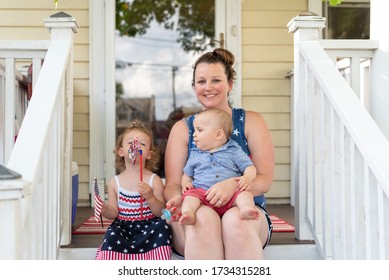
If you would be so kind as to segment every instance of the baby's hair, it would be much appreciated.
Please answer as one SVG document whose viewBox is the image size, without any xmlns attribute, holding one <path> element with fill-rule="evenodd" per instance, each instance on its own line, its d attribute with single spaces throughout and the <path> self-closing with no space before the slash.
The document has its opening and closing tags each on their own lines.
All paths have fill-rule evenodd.
<svg viewBox="0 0 389 280">
<path fill-rule="evenodd" d="M 217 126 L 218 127 L 222 128 L 227 138 L 231 136 L 233 128 L 232 120 L 231 117 L 225 110 L 213 108 L 214 109 L 207 109 L 202 111 L 197 114 L 197 116 L 201 114 L 205 115 L 209 118 L 210 122 L 214 122 Z"/>
<path fill-rule="evenodd" d="M 131 131 L 136 130 L 146 134 L 150 140 L 150 146 L 151 158 L 146 160 L 145 168 L 151 171 L 155 171 L 158 167 L 160 154 L 158 153 L 155 145 L 154 144 L 154 140 L 152 130 L 141 121 L 136 119 L 136 120 L 132 121 L 128 127 L 118 136 L 114 152 L 115 154 L 115 167 L 119 172 L 123 172 L 125 169 L 125 164 L 124 157 L 119 156 L 118 151 L 122 146 L 123 142 L 124 135 Z"/>
</svg>

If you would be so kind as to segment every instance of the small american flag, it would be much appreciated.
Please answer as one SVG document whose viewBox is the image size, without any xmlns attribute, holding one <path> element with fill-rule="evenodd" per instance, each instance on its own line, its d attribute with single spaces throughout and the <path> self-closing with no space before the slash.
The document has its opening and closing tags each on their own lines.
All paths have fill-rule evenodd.
<svg viewBox="0 0 389 280">
<path fill-rule="evenodd" d="M 103 224 L 101 212 L 103 204 L 103 202 L 101 198 L 100 198 L 98 186 L 97 182 L 97 178 L 95 178 L 94 193 L 94 210 L 95 220 L 98 221 L 100 220 L 103 228 Z"/>
</svg>

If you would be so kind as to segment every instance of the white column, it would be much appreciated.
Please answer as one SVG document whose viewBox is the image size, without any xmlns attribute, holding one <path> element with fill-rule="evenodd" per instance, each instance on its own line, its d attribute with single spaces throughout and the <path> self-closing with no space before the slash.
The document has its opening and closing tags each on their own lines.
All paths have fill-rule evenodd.
<svg viewBox="0 0 389 280">
<path fill-rule="evenodd" d="M 388 140 L 389 138 L 389 66 L 389 19 L 388 15 L 389 7 L 389 1 L 385 0 L 371 0 L 370 25 L 370 39 L 379 41 L 379 47 L 374 56 L 372 61 L 371 74 L 371 115 Z"/>
<path fill-rule="evenodd" d="M 62 199 L 61 198 L 62 207 L 60 207 L 63 211 L 56 214 L 61 216 L 55 218 L 62 222 L 61 233 L 61 245 L 67 245 L 71 243 L 71 232 L 72 226 L 71 222 L 72 212 L 72 165 L 73 143 L 73 80 L 74 44 L 74 33 L 78 33 L 78 25 L 75 19 L 67 13 L 59 12 L 45 19 L 45 26 L 49 29 L 51 37 L 51 41 L 58 40 L 64 40 L 69 41 L 72 47 L 69 62 L 66 71 L 64 97 L 63 96 L 64 115 L 63 124 L 65 129 L 63 142 L 64 152 L 59 158 L 64 164 L 60 174 L 59 183 L 62 187 L 61 193 Z"/>
<path fill-rule="evenodd" d="M 304 156 L 299 148 L 298 114 L 299 102 L 299 95 L 302 94 L 302 90 L 299 86 L 303 84 L 304 65 L 300 61 L 299 41 L 315 41 L 319 39 L 320 30 L 324 28 L 325 24 L 325 19 L 321 17 L 308 13 L 305 15 L 300 15 L 292 19 L 287 26 L 290 33 L 294 33 L 294 86 L 291 107 L 291 191 L 291 196 L 294 196 L 295 208 L 296 239 L 309 240 L 313 238 L 305 219 L 306 199 L 306 186 L 304 178 L 306 178 L 306 174 L 304 166 Z"/>
</svg>

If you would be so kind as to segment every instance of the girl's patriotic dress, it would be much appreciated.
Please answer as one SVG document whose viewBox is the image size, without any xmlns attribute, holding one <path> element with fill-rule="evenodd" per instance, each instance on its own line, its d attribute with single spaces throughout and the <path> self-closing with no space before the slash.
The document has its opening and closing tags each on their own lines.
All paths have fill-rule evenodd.
<svg viewBox="0 0 389 280">
<path fill-rule="evenodd" d="M 171 233 L 170 228 L 165 221 L 158 217 L 154 216 L 148 204 L 141 196 L 138 192 L 132 192 L 122 189 L 117 176 L 115 176 L 116 183 L 118 188 L 118 202 L 119 212 L 118 216 L 111 224 L 108 228 L 104 236 L 102 245 L 98 249 L 96 256 L 96 260 L 163 260 L 170 259 L 172 250 L 171 247 Z M 150 179 L 149 185 L 151 186 L 155 173 Z"/>
</svg>

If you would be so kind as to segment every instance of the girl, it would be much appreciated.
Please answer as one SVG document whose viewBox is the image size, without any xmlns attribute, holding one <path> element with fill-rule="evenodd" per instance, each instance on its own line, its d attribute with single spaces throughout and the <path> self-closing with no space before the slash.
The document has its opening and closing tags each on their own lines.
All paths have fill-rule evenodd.
<svg viewBox="0 0 389 280">
<path fill-rule="evenodd" d="M 164 185 L 160 177 L 151 171 L 156 170 L 159 155 L 155 150 L 151 131 L 145 127 L 141 121 L 134 121 L 118 138 L 114 152 L 116 156 L 115 163 L 117 169 L 120 173 L 110 180 L 108 187 L 108 203 L 103 205 L 101 214 L 108 219 L 114 219 L 104 236 L 102 244 L 99 248 L 96 256 L 98 260 L 115 259 L 126 260 L 130 259 L 137 260 L 157 260 L 171 259 L 171 234 L 169 226 L 160 218 L 161 212 L 165 205 L 163 194 Z"/>
</svg>

